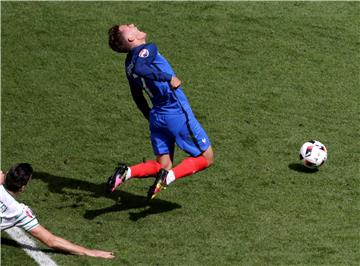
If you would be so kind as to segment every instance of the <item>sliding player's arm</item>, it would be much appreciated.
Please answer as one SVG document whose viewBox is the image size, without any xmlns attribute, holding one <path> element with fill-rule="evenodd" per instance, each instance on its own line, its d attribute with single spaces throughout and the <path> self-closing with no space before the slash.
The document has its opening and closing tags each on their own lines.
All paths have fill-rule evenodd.
<svg viewBox="0 0 360 266">
<path fill-rule="evenodd" d="M 112 252 L 90 249 L 77 245 L 66 240 L 53 234 L 42 226 L 39 225 L 27 232 L 29 232 L 33 236 L 42 242 L 49 247 L 55 249 L 71 253 L 77 255 L 85 255 L 93 257 L 99 257 L 109 259 L 115 258 Z"/>
</svg>

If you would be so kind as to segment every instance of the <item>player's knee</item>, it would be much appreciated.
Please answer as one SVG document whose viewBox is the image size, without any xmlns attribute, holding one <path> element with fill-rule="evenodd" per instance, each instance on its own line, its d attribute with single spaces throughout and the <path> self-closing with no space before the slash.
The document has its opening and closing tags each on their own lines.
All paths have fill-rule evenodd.
<svg viewBox="0 0 360 266">
<path fill-rule="evenodd" d="M 165 161 L 167 162 L 162 162 L 160 163 L 162 168 L 167 170 L 171 170 L 173 165 L 172 166 L 172 162 L 170 161 Z"/>
<path fill-rule="evenodd" d="M 214 153 L 211 147 L 209 147 L 203 154 L 203 155 L 206 159 L 208 163 L 208 167 L 211 166 L 214 162 Z"/>
<path fill-rule="evenodd" d="M 173 166 L 172 163 L 168 163 L 168 164 L 163 167 L 163 168 L 167 170 L 171 170 Z"/>
<path fill-rule="evenodd" d="M 172 157 L 170 155 L 166 154 L 167 155 L 161 155 L 157 157 L 157 162 L 160 163 L 162 169 L 163 168 L 167 170 L 173 169 L 172 168 L 173 165 L 172 161 Z"/>
<path fill-rule="evenodd" d="M 208 167 L 212 165 L 213 163 L 214 165 L 214 158 L 213 153 L 211 156 L 207 158 L 208 163 Z"/>
</svg>

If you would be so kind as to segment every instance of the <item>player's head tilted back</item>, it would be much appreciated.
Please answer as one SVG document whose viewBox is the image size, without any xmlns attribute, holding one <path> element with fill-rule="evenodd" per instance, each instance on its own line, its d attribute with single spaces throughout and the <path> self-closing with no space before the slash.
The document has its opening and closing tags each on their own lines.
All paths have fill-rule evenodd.
<svg viewBox="0 0 360 266">
<path fill-rule="evenodd" d="M 22 163 L 12 166 L 10 169 L 7 173 L 5 179 L 4 185 L 6 189 L 10 191 L 15 193 L 23 191 L 25 187 L 29 181 L 32 175 L 33 171 L 33 170 L 31 165 L 27 163 Z"/>
<path fill-rule="evenodd" d="M 141 31 L 133 24 L 125 24 L 123 25 L 116 25 L 110 28 L 108 32 L 109 38 L 109 44 L 110 48 L 116 52 L 121 53 L 128 53 L 131 49 L 140 45 L 146 43 L 146 38 L 147 34 Z"/>
</svg>

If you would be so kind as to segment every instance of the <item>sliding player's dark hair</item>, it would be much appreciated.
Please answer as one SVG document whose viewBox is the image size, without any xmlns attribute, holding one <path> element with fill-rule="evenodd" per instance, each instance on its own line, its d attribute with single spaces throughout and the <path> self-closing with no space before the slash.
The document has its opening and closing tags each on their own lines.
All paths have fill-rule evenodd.
<svg viewBox="0 0 360 266">
<path fill-rule="evenodd" d="M 124 40 L 119 30 L 119 25 L 114 25 L 116 26 L 112 26 L 108 31 L 108 34 L 109 38 L 108 43 L 111 49 L 115 51 L 120 53 L 124 53 L 128 52 L 126 45 L 124 42 Z"/>
<path fill-rule="evenodd" d="M 27 185 L 28 182 L 33 172 L 32 166 L 30 164 L 26 163 L 20 163 L 11 167 L 7 173 L 6 176 L 4 185 L 6 189 L 12 192 L 18 192 L 23 186 Z"/>
</svg>

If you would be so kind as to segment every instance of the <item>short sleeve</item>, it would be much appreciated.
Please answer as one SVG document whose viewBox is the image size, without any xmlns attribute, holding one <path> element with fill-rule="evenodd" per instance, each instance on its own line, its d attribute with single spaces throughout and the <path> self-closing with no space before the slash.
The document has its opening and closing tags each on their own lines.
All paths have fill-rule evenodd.
<svg viewBox="0 0 360 266">
<path fill-rule="evenodd" d="M 23 204 L 21 204 L 22 206 L 22 210 L 21 214 L 17 217 L 16 216 L 15 226 L 22 228 L 27 231 L 29 231 L 33 229 L 39 225 L 38 221 L 36 217 L 33 213 L 31 209 L 27 206 Z"/>
</svg>

